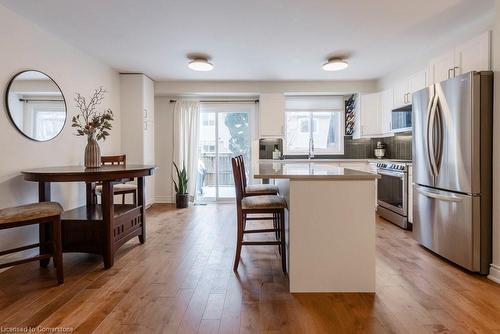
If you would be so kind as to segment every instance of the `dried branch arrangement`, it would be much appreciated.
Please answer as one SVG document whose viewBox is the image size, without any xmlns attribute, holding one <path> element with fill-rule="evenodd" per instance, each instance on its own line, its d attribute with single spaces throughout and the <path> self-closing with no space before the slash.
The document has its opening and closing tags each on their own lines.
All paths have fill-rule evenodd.
<svg viewBox="0 0 500 334">
<path fill-rule="evenodd" d="M 72 117 L 72 127 L 76 128 L 76 136 L 82 136 L 86 135 L 89 139 L 104 140 L 110 135 L 109 131 L 112 128 L 111 121 L 113 121 L 113 114 L 111 109 L 105 109 L 102 113 L 98 112 L 97 108 L 103 100 L 106 92 L 102 86 L 94 91 L 94 93 L 89 102 L 87 103 L 85 98 L 81 94 L 77 93 L 75 98 L 76 106 L 80 113 Z"/>
</svg>

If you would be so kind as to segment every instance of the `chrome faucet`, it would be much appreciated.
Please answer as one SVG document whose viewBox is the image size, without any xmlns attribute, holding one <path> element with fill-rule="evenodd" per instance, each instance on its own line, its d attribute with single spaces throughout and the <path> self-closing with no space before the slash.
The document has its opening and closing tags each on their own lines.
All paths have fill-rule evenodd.
<svg viewBox="0 0 500 334">
<path fill-rule="evenodd" d="M 309 152 L 308 159 L 310 159 L 314 158 L 314 140 L 312 136 L 311 135 L 309 142 Z"/>
</svg>

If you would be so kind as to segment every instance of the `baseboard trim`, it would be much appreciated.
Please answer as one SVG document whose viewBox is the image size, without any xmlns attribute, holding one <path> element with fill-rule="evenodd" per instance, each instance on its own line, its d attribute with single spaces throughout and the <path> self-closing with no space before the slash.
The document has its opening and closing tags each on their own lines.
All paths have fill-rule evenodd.
<svg viewBox="0 0 500 334">
<path fill-rule="evenodd" d="M 496 264 L 491 264 L 490 267 L 490 272 L 487 278 L 498 284 L 500 284 L 500 266 L 494 265 Z"/>
<path fill-rule="evenodd" d="M 169 204 L 171 203 L 175 203 L 175 197 L 173 196 L 156 196 L 154 199 L 154 203 L 161 203 L 159 204 L 165 203 Z"/>
</svg>

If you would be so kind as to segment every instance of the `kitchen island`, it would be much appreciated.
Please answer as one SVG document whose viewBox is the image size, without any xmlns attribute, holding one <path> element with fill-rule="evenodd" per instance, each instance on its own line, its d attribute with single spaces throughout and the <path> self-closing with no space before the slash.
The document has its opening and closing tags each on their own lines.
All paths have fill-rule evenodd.
<svg viewBox="0 0 500 334">
<path fill-rule="evenodd" d="M 287 232 L 288 268 L 291 292 L 375 292 L 375 217 L 376 179 L 380 177 L 375 173 L 352 169 L 332 166 L 325 163 L 308 162 L 304 163 L 280 162 L 259 162 L 254 168 L 256 179 L 271 179 L 279 188 L 280 194 L 286 198 L 288 205 L 288 213 L 286 228 Z"/>
</svg>

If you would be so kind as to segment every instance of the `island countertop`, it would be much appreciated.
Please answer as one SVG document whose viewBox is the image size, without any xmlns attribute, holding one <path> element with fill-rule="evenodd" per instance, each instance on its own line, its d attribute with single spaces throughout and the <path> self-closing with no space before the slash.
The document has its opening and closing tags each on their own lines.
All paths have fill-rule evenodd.
<svg viewBox="0 0 500 334">
<path fill-rule="evenodd" d="M 254 178 L 259 179 L 279 179 L 302 180 L 312 179 L 317 180 L 372 180 L 380 178 L 378 174 L 347 168 L 332 166 L 325 163 L 310 162 L 304 163 L 299 163 L 295 162 L 291 163 L 281 162 L 259 162 L 256 168 Z"/>
</svg>

